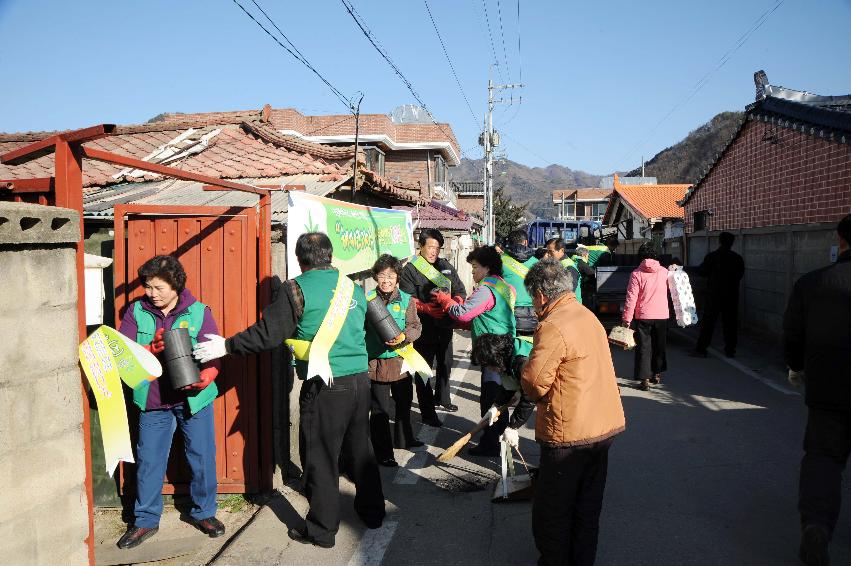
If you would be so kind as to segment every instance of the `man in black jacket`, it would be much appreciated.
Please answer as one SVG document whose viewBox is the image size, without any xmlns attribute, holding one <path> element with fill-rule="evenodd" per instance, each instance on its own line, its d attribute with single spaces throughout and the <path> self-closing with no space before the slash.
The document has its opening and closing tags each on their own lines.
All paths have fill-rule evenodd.
<svg viewBox="0 0 851 566">
<path fill-rule="evenodd" d="M 700 322 L 700 333 L 693 354 L 698 357 L 706 357 L 718 316 L 722 318 L 724 342 L 724 350 L 727 357 L 734 358 L 737 344 L 739 288 L 744 272 L 744 263 L 742 257 L 731 249 L 736 236 L 729 232 L 722 232 L 719 236 L 719 248 L 707 254 L 697 271 L 707 279 L 707 294 Z"/>
<path fill-rule="evenodd" d="M 449 382 L 450 372 L 453 356 L 452 343 L 453 333 L 451 320 L 446 318 L 441 307 L 432 303 L 432 290 L 441 289 L 462 300 L 466 298 L 466 290 L 455 269 L 447 260 L 438 257 L 445 240 L 437 229 L 424 229 L 418 234 L 419 254 L 410 260 L 403 270 L 399 284 L 400 289 L 416 298 L 418 315 L 422 324 L 422 334 L 414 343 L 415 348 L 429 364 L 435 363 L 435 384 L 433 392 L 430 385 L 415 377 L 418 402 L 423 423 L 437 427 L 442 425 L 436 414 L 436 405 L 449 412 L 455 412 L 459 408 L 451 403 Z"/>
<path fill-rule="evenodd" d="M 839 514 L 843 472 L 851 447 L 851 214 L 839 221 L 837 229 L 840 254 L 836 263 L 802 276 L 794 286 L 784 318 L 784 345 L 790 380 L 794 385 L 805 379 L 805 401 L 808 408 L 808 419 L 804 443 L 805 454 L 801 463 L 798 506 L 801 517 L 802 534 L 799 556 L 806 565 L 828 565 L 828 542 L 836 525 Z"/>
</svg>

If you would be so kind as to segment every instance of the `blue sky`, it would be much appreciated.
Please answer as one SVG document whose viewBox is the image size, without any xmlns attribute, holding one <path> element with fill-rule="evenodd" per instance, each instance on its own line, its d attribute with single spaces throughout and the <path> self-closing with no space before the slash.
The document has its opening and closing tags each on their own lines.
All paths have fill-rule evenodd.
<svg viewBox="0 0 851 566">
<path fill-rule="evenodd" d="M 471 115 L 454 80 L 422 0 L 350 0 L 438 120 L 450 122 L 467 156 L 481 156 L 476 140 L 485 108 L 489 71 L 497 81 L 519 82 L 522 65 L 523 103 L 497 109 L 494 124 L 503 135 L 500 151 L 513 160 L 536 167 L 554 163 L 599 174 L 633 168 L 723 110 L 741 110 L 754 99 L 753 72 L 764 68 L 771 83 L 823 94 L 851 94 L 851 0 L 785 0 L 733 54 L 736 44 L 778 0 L 663 1 L 659 0 L 520 1 L 521 65 L 518 55 L 517 0 L 429 0 L 429 5 L 478 122 Z M 346 108 L 317 77 L 280 48 L 230 0 L 66 1 L 0 0 L 0 63 L 4 86 L 0 93 L 0 132 L 77 128 L 101 122 L 139 123 L 165 111 L 201 112 L 259 108 L 267 102 L 276 107 L 294 107 L 306 113 L 345 113 Z M 346 97 L 364 92 L 362 113 L 384 113 L 415 99 L 367 41 L 339 0 L 300 2 L 257 0 L 312 64 Z M 261 18 L 251 0 L 238 0 Z M 710 72 L 709 80 L 695 93 L 695 85 Z"/>
</svg>

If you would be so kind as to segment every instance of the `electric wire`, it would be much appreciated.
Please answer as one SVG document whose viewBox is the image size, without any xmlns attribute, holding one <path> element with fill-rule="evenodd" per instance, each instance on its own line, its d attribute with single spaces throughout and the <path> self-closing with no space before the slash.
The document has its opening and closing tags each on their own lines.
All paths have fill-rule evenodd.
<svg viewBox="0 0 851 566">
<path fill-rule="evenodd" d="M 748 29 L 738 39 L 731 48 L 724 53 L 714 68 L 710 70 L 699 79 L 686 96 L 679 101 L 656 123 L 642 140 L 638 143 L 626 154 L 619 160 L 622 161 L 633 156 L 636 151 L 643 146 L 658 129 L 673 113 L 686 104 L 708 83 L 712 76 L 724 66 L 732 57 L 784 2 L 786 0 L 778 0 L 775 4 L 760 15 Z"/>
<path fill-rule="evenodd" d="M 356 10 L 349 0 L 341 0 L 341 2 L 358 27 L 370 43 L 388 64 L 394 72 L 400 79 L 418 103 L 428 115 L 433 124 L 439 128 L 448 139 L 454 139 L 454 136 L 446 131 L 443 124 L 436 121 L 432 113 L 420 95 L 417 93 L 412 84 L 392 60 L 386 50 L 380 47 L 378 40 L 370 30 L 362 16 Z M 458 148 L 463 157 L 468 157 L 459 144 Z"/>
<path fill-rule="evenodd" d="M 505 63 L 506 67 L 506 73 L 510 81 L 511 75 L 510 70 L 510 66 L 508 62 L 506 46 L 505 45 L 505 38 L 502 15 L 501 10 L 501 5 L 500 0 L 497 0 L 498 15 L 500 27 L 500 31 L 503 53 Z"/>
<path fill-rule="evenodd" d="M 475 121 L 476 128 L 479 128 L 479 119 L 473 109 L 460 81 L 453 64 L 432 14 L 427 0 L 423 0 L 430 19 L 438 38 L 453 75 L 470 113 Z"/>
<path fill-rule="evenodd" d="M 502 82 L 506 82 L 504 77 L 502 71 L 495 49 L 494 44 L 487 8 L 486 1 L 482 0 L 482 5 L 485 17 L 489 40 L 495 66 Z"/>
<path fill-rule="evenodd" d="M 319 78 L 350 111 L 354 111 L 351 101 L 344 96 L 342 92 L 338 89 L 313 66 L 307 60 L 295 47 L 279 28 L 254 0 L 252 0 L 254 3 L 284 38 L 286 42 L 293 46 L 293 50 L 286 46 L 259 21 L 237 0 L 232 0 L 241 10 L 265 32 L 268 36 L 297 60 L 303 64 Z"/>
</svg>

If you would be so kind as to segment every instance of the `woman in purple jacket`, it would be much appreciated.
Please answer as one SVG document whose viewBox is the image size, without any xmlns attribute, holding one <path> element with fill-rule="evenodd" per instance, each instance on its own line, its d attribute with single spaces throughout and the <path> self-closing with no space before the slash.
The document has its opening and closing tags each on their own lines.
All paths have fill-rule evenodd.
<svg viewBox="0 0 851 566">
<path fill-rule="evenodd" d="M 190 492 L 193 504 L 190 513 L 194 526 L 212 538 L 224 534 L 224 525 L 215 517 L 217 484 L 215 435 L 213 404 L 217 391 L 214 381 L 220 370 L 220 360 L 213 360 L 202 365 L 199 382 L 177 390 L 172 389 L 167 372 L 152 382 L 144 382 L 133 391 L 133 401 L 140 408 L 138 442 L 136 446 L 137 486 L 134 508 L 135 519 L 117 543 L 119 548 L 126 549 L 135 547 L 157 532 L 163 505 L 161 492 L 174 431 L 179 428 L 184 440 L 186 458 L 192 473 Z M 163 255 L 150 259 L 139 268 L 138 275 L 146 294 L 126 308 L 119 331 L 156 355 L 164 350 L 163 333 L 174 328 L 187 328 L 194 345 L 199 336 L 219 333 L 210 308 L 196 300 L 186 287 L 186 272 L 175 257 Z"/>
<path fill-rule="evenodd" d="M 666 353 L 666 337 L 669 314 L 667 277 L 668 269 L 660 265 L 656 253 L 651 244 L 645 243 L 639 249 L 639 257 L 643 258 L 639 267 L 632 272 L 628 285 L 623 317 L 623 325 L 627 327 L 635 320 L 635 337 L 636 341 L 634 369 L 634 379 L 640 381 L 640 389 L 648 391 L 650 384 L 660 384 L 663 372 L 667 370 Z"/>
</svg>

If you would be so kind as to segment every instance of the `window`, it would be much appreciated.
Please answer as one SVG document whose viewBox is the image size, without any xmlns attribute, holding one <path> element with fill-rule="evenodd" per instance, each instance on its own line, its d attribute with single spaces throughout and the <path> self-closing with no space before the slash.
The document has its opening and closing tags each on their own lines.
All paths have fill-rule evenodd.
<svg viewBox="0 0 851 566">
<path fill-rule="evenodd" d="M 442 156 L 436 154 L 434 162 L 434 184 L 441 184 L 446 182 L 446 163 Z"/>
<path fill-rule="evenodd" d="M 605 213 L 607 207 L 607 203 L 603 202 L 604 203 L 594 203 L 592 206 L 592 212 L 591 216 L 594 218 L 601 218 Z"/>
<path fill-rule="evenodd" d="M 385 176 L 385 154 L 379 149 L 375 147 L 367 147 L 363 149 L 366 168 L 376 173 L 381 176 Z"/>
<path fill-rule="evenodd" d="M 707 229 L 707 219 L 708 215 L 707 211 L 699 211 L 694 213 L 693 214 L 693 227 L 694 231 L 703 231 Z"/>
</svg>

